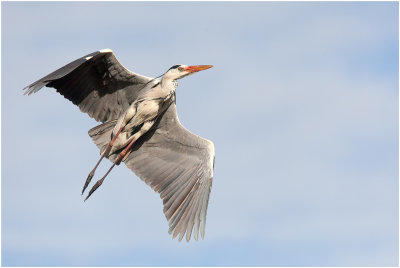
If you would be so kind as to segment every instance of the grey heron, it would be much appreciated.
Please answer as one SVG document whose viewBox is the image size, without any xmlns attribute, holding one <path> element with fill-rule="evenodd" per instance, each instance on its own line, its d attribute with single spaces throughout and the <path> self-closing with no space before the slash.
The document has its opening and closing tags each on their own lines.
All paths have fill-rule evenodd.
<svg viewBox="0 0 400 268">
<path fill-rule="evenodd" d="M 177 80 L 186 76 L 212 67 L 212 65 L 189 66 L 185 65 L 174 65 L 162 76 L 155 78 L 147 77 L 130 71 L 120 64 L 111 49 L 103 49 L 84 56 L 64 66 L 24 88 L 25 94 L 29 95 L 38 91 L 44 86 L 54 88 L 59 93 L 101 124 L 89 130 L 88 134 L 100 150 L 100 158 L 88 176 L 83 187 L 82 194 L 90 183 L 96 169 L 104 157 L 109 159 L 113 164 L 103 177 L 94 184 L 85 200 L 100 186 L 114 166 L 122 162 L 155 191 L 159 193 L 164 205 L 163 211 L 169 223 L 169 232 L 174 238 L 179 235 L 179 242 L 186 235 L 186 240 L 189 241 L 193 230 L 194 237 L 197 241 L 199 232 L 204 240 L 206 217 L 208 202 L 212 184 L 214 164 L 214 146 L 212 142 L 193 134 L 184 128 L 179 121 L 176 110 L 175 91 L 178 85 Z"/>
</svg>

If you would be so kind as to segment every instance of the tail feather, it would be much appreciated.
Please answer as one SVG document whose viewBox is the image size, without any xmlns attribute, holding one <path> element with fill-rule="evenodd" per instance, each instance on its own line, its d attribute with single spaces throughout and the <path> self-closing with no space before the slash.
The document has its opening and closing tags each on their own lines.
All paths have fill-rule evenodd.
<svg viewBox="0 0 400 268">
<path fill-rule="evenodd" d="M 88 131 L 89 136 L 93 139 L 94 142 L 100 150 L 100 154 L 104 151 L 111 140 L 112 138 L 112 132 L 117 122 L 117 120 L 113 120 L 106 122 L 97 126 L 93 128 Z"/>
</svg>

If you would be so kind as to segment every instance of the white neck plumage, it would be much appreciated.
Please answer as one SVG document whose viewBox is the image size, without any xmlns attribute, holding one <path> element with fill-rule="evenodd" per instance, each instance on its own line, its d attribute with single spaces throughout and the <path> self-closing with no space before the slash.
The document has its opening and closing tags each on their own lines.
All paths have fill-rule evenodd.
<svg viewBox="0 0 400 268">
<path fill-rule="evenodd" d="M 167 77 L 163 77 L 160 82 L 161 86 L 163 89 L 164 90 L 171 92 L 173 91 L 173 93 L 176 89 L 178 85 L 178 83 L 176 79 L 171 79 Z"/>
</svg>

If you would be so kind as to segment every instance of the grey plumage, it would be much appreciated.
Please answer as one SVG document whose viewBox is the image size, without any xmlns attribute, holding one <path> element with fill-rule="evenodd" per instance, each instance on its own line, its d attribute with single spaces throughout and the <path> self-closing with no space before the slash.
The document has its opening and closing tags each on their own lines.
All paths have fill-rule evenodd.
<svg viewBox="0 0 400 268">
<path fill-rule="evenodd" d="M 103 50 L 106 52 L 97 51 L 80 58 L 66 65 L 24 88 L 25 94 L 29 95 L 38 91 L 44 86 L 56 88 L 59 93 L 79 107 L 82 112 L 86 113 L 97 121 L 102 122 L 119 118 L 121 115 L 138 96 L 146 84 L 153 79 L 131 72 L 122 66 L 110 50 Z"/>
<path fill-rule="evenodd" d="M 101 50 L 85 56 L 55 71 L 25 88 L 28 95 L 37 91 L 44 86 L 56 88 L 58 92 L 78 106 L 81 110 L 96 120 L 104 123 L 88 131 L 89 135 L 105 157 L 116 164 L 125 146 L 110 153 L 107 150 L 111 140 L 117 136 L 116 130 L 122 119 L 129 114 L 128 109 L 138 109 L 138 102 L 151 100 L 151 105 L 159 105 L 159 114 L 154 118 L 148 118 L 145 122 L 151 122 L 149 130 L 143 130 L 143 124 L 133 126 L 131 135 L 141 131 L 143 132 L 134 143 L 129 152 L 122 160 L 132 171 L 155 191 L 159 193 L 164 205 L 164 213 L 169 223 L 169 233 L 181 240 L 185 235 L 188 242 L 192 233 L 197 241 L 199 232 L 204 239 L 207 208 L 213 178 L 214 158 L 214 146 L 212 142 L 193 134 L 184 128 L 179 121 L 176 109 L 175 96 L 176 80 L 187 75 L 199 70 L 210 68 L 201 66 L 186 66 L 183 73 L 172 81 L 170 93 L 162 95 L 165 101 L 158 104 L 159 93 L 154 95 L 153 90 L 160 90 L 164 80 L 156 78 L 151 78 L 136 74 L 124 68 L 117 60 L 111 50 Z M 166 74 L 170 71 L 182 71 L 184 65 L 175 65 L 168 70 Z"/>
</svg>

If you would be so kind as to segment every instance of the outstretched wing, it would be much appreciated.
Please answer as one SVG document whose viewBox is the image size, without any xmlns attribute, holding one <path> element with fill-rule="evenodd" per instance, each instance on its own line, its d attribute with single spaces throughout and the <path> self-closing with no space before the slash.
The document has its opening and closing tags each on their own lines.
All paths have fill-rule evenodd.
<svg viewBox="0 0 400 268">
<path fill-rule="evenodd" d="M 159 193 L 164 205 L 164 213 L 169 223 L 169 233 L 173 233 L 173 239 L 179 234 L 180 242 L 186 232 L 186 240 L 189 242 L 193 228 L 195 237 L 197 241 L 199 229 L 203 238 L 205 230 L 206 214 L 213 176 L 214 156 L 214 146 L 212 142 L 191 133 L 181 125 L 177 116 L 176 106 L 173 102 L 156 123 L 155 128 L 147 133 L 140 139 L 129 156 L 124 162 L 131 170 L 154 190 Z"/>
<path fill-rule="evenodd" d="M 29 95 L 36 92 L 45 86 L 55 88 L 59 93 L 79 107 L 81 111 L 86 113 L 91 117 L 98 121 L 103 122 L 118 118 L 129 106 L 137 97 L 140 91 L 152 78 L 146 77 L 132 72 L 128 70 L 120 64 L 113 53 L 109 48 L 103 50 L 97 51 L 80 58 L 64 66 L 39 80 L 24 88 L 25 94 Z"/>
</svg>

